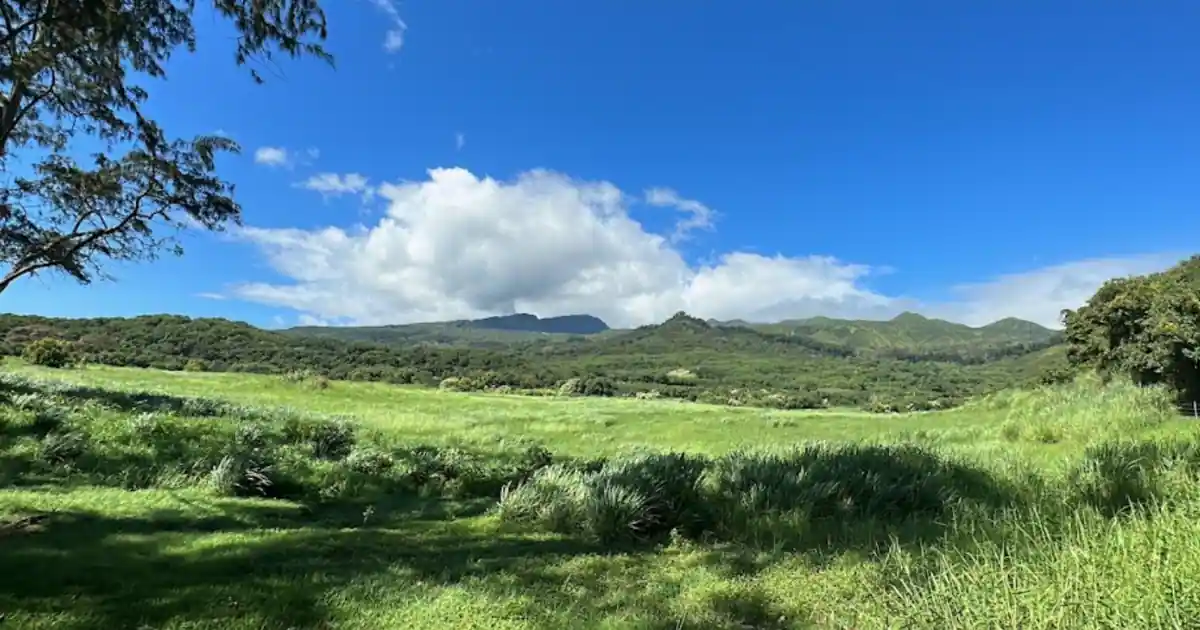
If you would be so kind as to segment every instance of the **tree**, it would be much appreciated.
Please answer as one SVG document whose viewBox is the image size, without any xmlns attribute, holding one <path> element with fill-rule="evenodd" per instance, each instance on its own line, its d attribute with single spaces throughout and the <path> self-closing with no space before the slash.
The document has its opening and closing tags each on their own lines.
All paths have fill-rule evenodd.
<svg viewBox="0 0 1200 630">
<path fill-rule="evenodd" d="M 233 187 L 215 174 L 218 153 L 239 151 L 238 145 L 225 137 L 201 136 L 190 140 L 172 139 L 143 110 L 150 94 L 134 80 L 140 77 L 165 78 L 165 62 L 180 46 L 191 52 L 197 47 L 192 21 L 196 0 L 0 0 L 0 173 L 28 172 L 0 183 L 0 261 L 8 266 L 0 278 L 0 293 L 20 278 L 44 272 L 61 272 L 83 283 L 90 283 L 110 260 L 150 260 L 165 251 L 180 253 L 172 228 L 196 226 L 216 230 L 240 222 L 241 208 L 233 198 Z M 316 0 L 211 0 L 213 13 L 232 22 L 238 34 L 234 52 L 235 63 L 270 62 L 278 52 L 290 57 L 309 55 L 333 63 L 321 44 L 326 36 L 325 16 Z M 105 149 L 81 161 L 67 155 L 80 137 L 100 142 Z M 260 83 L 264 80 L 256 68 L 248 69 L 253 80 Z M 18 155 L 37 159 L 29 165 L 17 164 Z"/>
<path fill-rule="evenodd" d="M 34 365 L 55 368 L 63 368 L 71 364 L 75 358 L 74 348 L 70 342 L 52 338 L 43 338 L 28 344 L 24 349 L 22 356 L 25 360 Z"/>
<path fill-rule="evenodd" d="M 1094 368 L 1109 374 L 1118 373 L 1126 375 L 1141 384 L 1163 383 L 1175 389 L 1186 400 L 1200 400 L 1200 256 L 1195 256 L 1166 271 L 1139 277 L 1114 279 L 1104 284 L 1084 306 L 1074 311 L 1064 311 L 1065 332 L 1068 344 L 1068 357 L 1074 366 Z"/>
</svg>

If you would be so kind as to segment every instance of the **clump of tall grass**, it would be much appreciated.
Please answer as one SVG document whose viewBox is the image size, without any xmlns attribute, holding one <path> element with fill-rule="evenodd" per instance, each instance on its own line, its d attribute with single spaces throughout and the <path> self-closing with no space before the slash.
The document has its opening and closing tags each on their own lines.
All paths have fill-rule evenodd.
<svg viewBox="0 0 1200 630">
<path fill-rule="evenodd" d="M 773 518 L 782 521 L 861 520 L 883 524 L 898 523 L 916 517 L 938 518 L 962 503 L 1000 507 L 1013 502 L 1015 491 L 987 472 L 951 461 L 928 448 L 917 446 L 836 445 L 817 443 L 784 452 L 740 452 L 713 459 L 681 454 L 647 454 L 612 459 L 592 470 L 557 465 L 540 471 L 525 484 L 505 490 L 497 510 L 502 519 L 562 533 L 582 534 L 604 543 L 654 539 L 672 532 L 691 538 L 710 536 L 741 541 L 758 536 L 760 524 Z"/>
<path fill-rule="evenodd" d="M 901 577 L 885 588 L 877 588 L 873 597 L 878 606 L 863 607 L 855 627 L 952 628 L 1191 628 L 1200 617 L 1200 591 L 1193 587 L 1196 575 L 1200 574 L 1200 520 L 1193 514 L 1151 507 L 1143 518 L 1112 520 L 1092 510 L 1072 511 L 1052 527 L 1030 514 L 1021 522 L 1006 524 L 1004 537 L 978 539 L 971 545 L 945 545 L 919 550 L 896 549 L 885 559 L 890 573 Z"/>
<path fill-rule="evenodd" d="M 1044 443 L 1097 441 L 1135 432 L 1160 424 L 1175 415 L 1174 398 L 1168 389 L 1161 387 L 1141 387 L 1124 380 L 1116 380 L 1106 383 L 1093 375 L 1085 375 L 1068 384 L 1045 386 L 1030 390 L 1015 390 L 990 396 L 975 404 L 978 409 L 1001 410 L 1007 413 L 1000 427 L 1001 436 L 1010 441 L 1027 441 Z"/>
<path fill-rule="evenodd" d="M 319 459 L 338 460 L 345 458 L 351 451 L 357 442 L 357 437 L 354 426 L 349 419 L 341 418 L 328 420 L 322 419 L 306 419 L 295 417 L 289 417 L 283 426 L 282 436 L 285 441 L 296 444 L 303 444 L 310 449 L 313 456 Z"/>
<path fill-rule="evenodd" d="M 1081 462 L 1069 473 L 1068 482 L 1074 498 L 1108 516 L 1144 511 L 1148 509 L 1174 509 L 1181 506 L 1200 505 L 1200 443 L 1193 440 L 1173 439 L 1141 440 L 1122 439 L 1094 445 L 1088 448 Z"/>
</svg>

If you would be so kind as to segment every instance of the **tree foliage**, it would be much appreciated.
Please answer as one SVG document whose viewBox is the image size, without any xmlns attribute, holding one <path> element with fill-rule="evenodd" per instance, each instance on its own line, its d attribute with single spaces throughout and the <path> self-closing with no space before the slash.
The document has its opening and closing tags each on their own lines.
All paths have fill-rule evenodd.
<svg viewBox="0 0 1200 630">
<path fill-rule="evenodd" d="M 101 273 L 105 261 L 151 259 L 163 251 L 178 251 L 169 229 L 193 224 L 213 230 L 240 219 L 240 208 L 233 198 L 233 187 L 215 175 L 217 154 L 239 150 L 233 141 L 206 135 L 189 140 L 171 138 L 144 110 L 149 97 L 143 78 L 165 79 L 167 59 L 178 49 L 195 51 L 194 0 L 0 0 L 0 173 L 10 174 L 0 185 L 0 260 L 9 267 L 0 278 L 0 292 L 18 278 L 44 272 L 61 272 L 85 284 Z M 211 12 L 232 22 L 237 32 L 233 58 L 237 64 L 270 62 L 277 53 L 293 57 L 307 54 L 332 61 L 320 43 L 326 37 L 325 17 L 316 0 L 213 0 Z M 99 144 L 103 149 L 84 161 L 70 156 L 82 140 Z M 261 83 L 261 73 L 251 66 L 250 76 Z"/>
<path fill-rule="evenodd" d="M 715 327 L 678 321 L 626 332 L 585 344 L 521 345 L 505 349 L 411 345 L 401 347 L 266 331 L 226 320 L 160 316 L 119 319 L 65 319 L 0 315 L 0 354 L 19 355 L 28 344 L 46 336 L 70 340 L 90 363 L 175 370 L 187 369 L 192 360 L 209 370 L 285 374 L 298 370 L 335 379 L 414 383 L 460 390 L 533 390 L 595 396 L 640 394 L 722 404 L 791 408 L 872 405 L 882 412 L 950 406 L 971 396 L 1036 381 L 1042 372 L 1065 363 L 1061 346 L 978 365 L 826 354 L 778 335 L 765 335 L 748 329 Z M 683 381 L 677 377 L 681 368 L 693 376 Z"/>
<path fill-rule="evenodd" d="M 64 368 L 73 363 L 76 357 L 71 343 L 56 338 L 42 338 L 25 346 L 22 353 L 22 358 L 32 364 L 52 368 Z"/>
<path fill-rule="evenodd" d="M 1142 384 L 1162 383 L 1176 389 L 1185 400 L 1200 400 L 1200 256 L 1195 256 L 1166 271 L 1143 276 L 1115 279 L 1105 283 L 1085 305 L 1077 310 L 1064 312 L 1069 360 L 1076 366 L 1094 368 L 1106 374 L 1123 374 Z"/>
</svg>

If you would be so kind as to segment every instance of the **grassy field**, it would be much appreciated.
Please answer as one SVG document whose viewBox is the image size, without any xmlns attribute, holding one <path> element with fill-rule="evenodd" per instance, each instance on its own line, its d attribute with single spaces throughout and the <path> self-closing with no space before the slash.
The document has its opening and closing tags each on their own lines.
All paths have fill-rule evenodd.
<svg viewBox="0 0 1200 630">
<path fill-rule="evenodd" d="M 276 377 L 102 368 L 47 371 L 10 362 L 0 382 L 0 517 L 0 610 L 7 625 L 24 628 L 737 628 L 1193 628 L 1200 616 L 1200 423 L 1174 417 L 1163 392 L 1087 382 L 1054 389 L 999 394 L 953 411 L 891 416 L 846 412 L 778 412 L 659 401 L 539 398 L 463 394 L 369 384 L 288 382 Z"/>
</svg>

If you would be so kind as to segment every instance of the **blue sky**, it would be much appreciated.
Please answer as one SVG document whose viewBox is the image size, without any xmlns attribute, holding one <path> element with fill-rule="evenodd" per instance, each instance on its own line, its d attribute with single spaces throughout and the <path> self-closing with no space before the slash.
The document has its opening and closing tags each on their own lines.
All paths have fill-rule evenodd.
<svg viewBox="0 0 1200 630">
<path fill-rule="evenodd" d="M 221 173 L 237 184 L 247 230 L 185 236 L 186 257 L 111 269 L 119 280 L 82 287 L 49 277 L 24 281 L 0 296 L 2 310 L 65 316 L 118 315 L 165 312 L 228 317 L 266 326 L 319 322 L 376 324 L 480 316 L 517 310 L 547 315 L 589 311 L 619 325 L 651 323 L 682 309 L 703 317 L 769 320 L 818 314 L 880 318 L 908 309 L 977 325 L 1010 315 L 1052 324 L 1059 308 L 1078 306 L 1105 278 L 1160 269 L 1195 249 L 1200 188 L 1200 4 L 1192 2 L 750 2 L 618 1 L 348 0 L 327 3 L 336 70 L 312 61 L 279 61 L 260 87 L 232 64 L 225 27 L 202 14 L 199 53 L 173 58 L 168 81 L 152 85 L 152 109 L 174 134 L 227 132 L 245 151 L 222 162 Z"/>
</svg>

